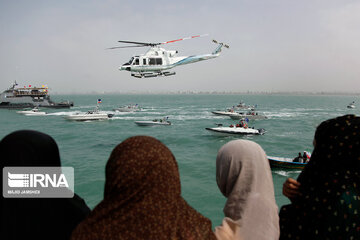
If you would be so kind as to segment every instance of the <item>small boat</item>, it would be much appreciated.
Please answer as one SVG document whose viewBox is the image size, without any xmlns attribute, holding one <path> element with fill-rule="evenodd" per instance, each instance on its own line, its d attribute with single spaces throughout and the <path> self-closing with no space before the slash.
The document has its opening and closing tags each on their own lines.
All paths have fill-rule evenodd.
<svg viewBox="0 0 360 240">
<path fill-rule="evenodd" d="M 258 129 L 251 128 L 247 127 L 242 127 L 231 125 L 229 127 L 225 127 L 221 125 L 223 124 L 216 124 L 219 126 L 212 128 L 204 128 L 207 130 L 218 135 L 228 135 L 226 136 L 233 135 L 262 135 L 265 133 L 265 129 L 262 128 Z"/>
<path fill-rule="evenodd" d="M 354 101 L 346 106 L 348 107 L 346 108 L 353 109 L 355 108 L 355 101 Z"/>
<path fill-rule="evenodd" d="M 230 116 L 237 113 L 232 109 L 228 109 L 225 111 L 218 110 L 210 112 L 214 114 L 214 115 L 225 116 Z"/>
<path fill-rule="evenodd" d="M 247 105 L 242 101 L 240 101 L 240 103 L 232 108 L 236 109 L 249 110 L 253 110 L 258 106 L 256 105 Z"/>
<path fill-rule="evenodd" d="M 168 117 L 161 119 L 155 119 L 151 121 L 134 121 L 136 122 L 133 122 L 139 126 L 159 126 L 163 125 L 164 126 L 168 126 L 172 124 L 170 123 L 172 122 L 168 121 Z"/>
<path fill-rule="evenodd" d="M 117 108 L 113 109 L 113 111 L 120 112 L 135 112 L 140 111 L 142 110 L 138 104 L 134 104 L 136 105 L 130 105 L 124 106 Z"/>
<path fill-rule="evenodd" d="M 273 168 L 292 169 L 296 169 L 301 170 L 307 165 L 307 163 L 295 162 L 293 162 L 293 158 L 277 157 L 267 156 L 270 166 L 273 170 Z"/>
<path fill-rule="evenodd" d="M 17 111 L 17 113 L 26 115 L 27 116 L 31 116 L 44 115 L 47 113 L 45 112 L 41 112 L 38 107 L 34 107 L 33 109 L 29 110 L 21 111 Z"/>
<path fill-rule="evenodd" d="M 247 112 L 240 112 L 234 113 L 228 116 L 232 119 L 235 120 L 246 119 L 246 118 L 250 120 L 257 120 L 268 119 L 266 118 L 268 117 L 263 114 L 259 113 L 255 111 L 251 111 Z"/>
<path fill-rule="evenodd" d="M 71 115 L 70 115 L 63 117 L 68 120 L 79 121 L 85 121 L 104 120 L 108 120 L 108 119 L 113 117 L 114 114 L 109 114 L 102 112 L 99 111 L 99 106 L 98 103 L 94 110 L 89 110 L 88 112 L 84 113 L 78 113 Z"/>
</svg>

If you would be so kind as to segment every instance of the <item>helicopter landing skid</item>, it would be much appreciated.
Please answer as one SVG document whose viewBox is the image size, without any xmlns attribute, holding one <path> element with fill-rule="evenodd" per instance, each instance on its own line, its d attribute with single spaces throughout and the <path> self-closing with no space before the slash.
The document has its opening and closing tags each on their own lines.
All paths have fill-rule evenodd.
<svg viewBox="0 0 360 240">
<path fill-rule="evenodd" d="M 137 72 L 131 73 L 131 76 L 138 78 L 148 78 L 152 77 L 167 76 L 175 75 L 177 73 L 175 72 L 171 72 L 167 71 L 167 72 Z"/>
</svg>

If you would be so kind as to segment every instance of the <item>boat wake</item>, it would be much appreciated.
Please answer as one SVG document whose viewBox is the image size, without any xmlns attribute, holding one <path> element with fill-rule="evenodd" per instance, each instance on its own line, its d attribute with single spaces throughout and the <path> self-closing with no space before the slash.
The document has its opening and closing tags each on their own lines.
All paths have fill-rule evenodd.
<svg viewBox="0 0 360 240">
<path fill-rule="evenodd" d="M 68 112 L 63 112 L 49 113 L 46 115 L 51 116 L 67 116 L 72 115 L 78 113 L 80 113 L 80 111 L 66 111 Z"/>
</svg>

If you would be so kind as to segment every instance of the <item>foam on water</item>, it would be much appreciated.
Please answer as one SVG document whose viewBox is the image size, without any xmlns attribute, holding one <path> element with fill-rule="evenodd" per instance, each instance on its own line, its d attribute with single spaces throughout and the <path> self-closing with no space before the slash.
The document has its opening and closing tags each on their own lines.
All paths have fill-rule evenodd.
<svg viewBox="0 0 360 240">
<path fill-rule="evenodd" d="M 53 116 L 64 116 L 73 115 L 81 112 L 79 111 L 70 111 L 66 112 L 63 112 L 49 113 L 46 115 Z"/>
<path fill-rule="evenodd" d="M 275 170 L 272 172 L 281 176 L 288 177 L 294 174 L 298 174 L 302 172 L 300 171 L 296 171 L 288 170 L 284 171 L 280 170 Z"/>
</svg>

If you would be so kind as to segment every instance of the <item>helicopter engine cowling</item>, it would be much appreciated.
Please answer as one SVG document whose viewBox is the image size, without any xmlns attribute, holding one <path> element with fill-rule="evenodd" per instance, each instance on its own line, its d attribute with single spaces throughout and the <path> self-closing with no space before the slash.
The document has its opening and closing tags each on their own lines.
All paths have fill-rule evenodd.
<svg viewBox="0 0 360 240">
<path fill-rule="evenodd" d="M 173 57 L 177 55 L 176 54 L 179 52 L 176 50 L 169 50 L 171 51 L 167 51 L 169 55 L 169 57 Z"/>
</svg>

